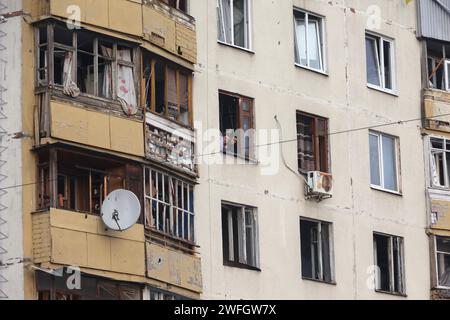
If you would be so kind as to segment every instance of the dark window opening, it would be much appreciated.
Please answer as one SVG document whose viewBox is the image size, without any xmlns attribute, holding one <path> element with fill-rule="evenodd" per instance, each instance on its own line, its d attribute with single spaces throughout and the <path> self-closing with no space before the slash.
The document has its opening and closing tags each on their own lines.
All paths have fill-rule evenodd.
<svg viewBox="0 0 450 320">
<path fill-rule="evenodd" d="M 186 13 L 187 13 L 187 0 L 160 0 L 165 3 L 171 7 L 175 8 Z"/>
<path fill-rule="evenodd" d="M 428 40 L 427 43 L 427 58 L 428 76 L 427 81 L 429 89 L 430 88 L 442 90 L 450 90 L 450 45 L 443 44 L 436 41 Z"/>
<path fill-rule="evenodd" d="M 331 224 L 329 223 L 301 219 L 300 224 L 302 271 L 302 276 L 307 279 L 311 279 L 330 283 L 334 281 L 332 256 L 331 231 Z"/>
</svg>

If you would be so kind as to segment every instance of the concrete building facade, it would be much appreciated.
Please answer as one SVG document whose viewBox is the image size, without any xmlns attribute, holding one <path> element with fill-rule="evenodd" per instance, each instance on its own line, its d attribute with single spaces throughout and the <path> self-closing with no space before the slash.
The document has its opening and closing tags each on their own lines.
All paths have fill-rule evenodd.
<svg viewBox="0 0 450 320">
<path fill-rule="evenodd" d="M 51 300 L 114 299 L 423 299 L 448 297 L 449 227 L 447 208 L 446 106 L 450 80 L 449 39 L 439 31 L 446 28 L 447 1 L 429 0 L 439 7 L 424 7 L 422 1 L 387 0 L 294 0 L 290 1 L 246 0 L 189 1 L 185 0 L 75 0 L 3 1 L 1 31 L 2 95 L 1 144 L 0 187 L 0 229 L 1 293 L 10 298 Z M 103 224 L 104 203 L 110 193 L 121 188 L 136 194 L 141 207 L 138 221 L 126 231 L 112 230 Z M 443 19 L 430 19 L 430 9 Z"/>
</svg>

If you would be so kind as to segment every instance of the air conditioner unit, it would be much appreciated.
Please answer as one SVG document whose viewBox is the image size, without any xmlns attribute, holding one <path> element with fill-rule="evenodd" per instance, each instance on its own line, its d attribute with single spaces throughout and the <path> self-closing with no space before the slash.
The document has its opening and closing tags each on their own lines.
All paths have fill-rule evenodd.
<svg viewBox="0 0 450 320">
<path fill-rule="evenodd" d="M 317 198 L 321 200 L 327 198 L 331 198 L 333 189 L 333 182 L 332 175 L 330 174 L 317 171 L 308 172 L 307 177 L 308 186 L 307 189 L 307 198 Z"/>
</svg>

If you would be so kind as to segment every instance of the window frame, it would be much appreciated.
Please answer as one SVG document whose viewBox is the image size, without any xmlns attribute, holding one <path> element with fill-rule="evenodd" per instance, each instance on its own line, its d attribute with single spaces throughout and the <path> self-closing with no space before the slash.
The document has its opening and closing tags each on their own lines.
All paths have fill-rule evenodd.
<svg viewBox="0 0 450 320">
<path fill-rule="evenodd" d="M 221 128 L 221 124 L 222 120 L 221 113 L 222 115 L 220 100 L 221 102 L 221 96 L 225 96 L 234 98 L 238 99 L 238 103 L 236 115 L 238 120 L 236 125 L 237 129 L 235 131 L 239 130 L 243 130 L 243 123 L 242 119 L 245 117 L 249 117 L 250 121 L 250 125 L 248 130 L 251 134 L 244 133 L 244 141 L 240 143 L 240 148 L 235 152 L 229 152 L 229 150 L 225 148 L 225 139 L 226 133 L 220 133 L 224 143 L 220 145 L 220 149 L 223 154 L 233 156 L 236 158 L 240 158 L 252 162 L 257 162 L 256 145 L 256 135 L 251 133 L 256 131 L 255 116 L 255 99 L 250 97 L 222 90 L 219 90 L 218 94 L 219 110 L 219 131 Z M 246 137 L 249 137 L 249 154 L 247 158 L 246 151 Z M 243 111 L 243 104 L 245 101 L 249 102 L 249 111 Z M 225 130 L 231 130 L 230 128 Z"/>
<path fill-rule="evenodd" d="M 312 132 L 313 144 L 314 162 L 315 162 L 313 171 L 320 171 L 326 173 L 331 173 L 331 150 L 329 129 L 330 125 L 330 120 L 327 118 L 321 116 L 315 115 L 298 110 L 296 110 L 296 123 L 297 141 L 297 146 L 299 140 L 298 137 L 299 133 L 298 128 L 298 117 L 306 117 L 312 119 L 314 127 Z M 319 121 L 324 121 L 326 126 L 326 134 L 321 136 L 318 132 L 319 125 Z M 298 145 L 297 148 L 297 162 L 299 172 L 303 174 L 308 174 L 300 165 L 300 156 L 299 158 L 300 151 Z M 326 151 L 324 155 L 321 154 L 321 151 L 319 139 L 321 137 L 325 138 Z M 325 158 L 322 162 L 326 164 L 326 170 L 319 170 L 321 166 L 323 156 Z"/>
<path fill-rule="evenodd" d="M 380 185 L 376 185 L 372 183 L 372 174 L 370 171 L 370 185 L 372 189 L 383 191 L 394 194 L 400 195 L 402 194 L 401 179 L 401 173 L 400 150 L 400 144 L 399 137 L 377 131 L 369 130 L 369 167 L 371 172 L 372 166 L 371 155 L 370 136 L 376 136 L 378 140 L 378 164 L 380 175 Z M 395 163 L 396 177 L 395 175 L 397 189 L 393 190 L 386 188 L 384 182 L 385 179 L 384 174 L 383 151 L 383 136 L 388 137 L 394 139 L 395 153 Z"/>
<path fill-rule="evenodd" d="M 244 0 L 244 10 L 247 10 L 246 15 L 244 15 L 244 20 L 247 26 L 246 34 L 245 37 L 248 38 L 244 40 L 247 45 L 243 47 L 235 44 L 234 37 L 234 16 L 233 11 L 234 5 L 233 0 L 230 0 L 230 15 L 231 33 L 231 37 L 230 42 L 227 42 L 225 29 L 223 30 L 224 34 L 224 40 L 220 40 L 220 33 L 217 29 L 217 41 L 218 43 L 253 53 L 252 24 L 252 0 Z M 224 19 L 220 17 L 223 16 L 223 11 L 222 6 L 219 2 L 228 0 L 221 0 L 217 0 L 217 13 L 218 27 L 219 25 L 223 28 L 225 28 L 224 24 Z M 223 23 L 219 24 L 221 20 Z"/>
<path fill-rule="evenodd" d="M 293 13 L 294 33 L 294 64 L 298 67 L 317 72 L 327 75 L 328 70 L 327 59 L 327 54 L 326 27 L 325 16 L 318 14 L 310 12 L 306 10 L 300 8 L 294 7 Z M 319 62 L 322 68 L 316 68 L 309 66 L 308 50 L 309 28 L 309 16 L 312 16 L 321 21 L 314 21 L 317 24 L 318 30 L 317 34 L 318 38 Z M 297 20 L 296 13 L 301 13 L 305 15 L 305 39 L 306 57 L 307 65 L 302 65 L 300 57 L 298 57 L 300 61 L 297 61 L 297 54 L 299 54 L 299 48 L 297 30 Z"/>
<path fill-rule="evenodd" d="M 150 230 L 191 245 L 195 245 L 196 238 L 195 235 L 195 207 L 194 184 L 158 169 L 153 168 L 149 166 L 144 166 L 144 225 L 146 229 Z M 153 211 L 149 213 L 148 209 L 152 210 L 152 203 L 162 204 L 166 208 L 168 208 L 170 225 L 169 226 L 169 232 L 164 231 L 166 230 L 167 212 L 163 213 L 164 222 L 162 230 L 160 230 L 159 211 L 159 205 L 156 208 L 156 226 L 153 225 Z M 172 195 L 169 195 L 169 202 L 163 201 L 166 197 L 165 192 L 165 182 L 169 184 L 169 188 L 171 181 L 177 189 L 181 182 L 181 200 L 182 206 L 181 208 L 175 203 Z M 159 178 L 160 174 L 162 178 L 163 195 L 162 196 L 163 200 L 159 199 L 159 194 L 154 199 L 152 195 L 153 189 L 153 173 L 155 173 L 156 179 L 156 188 L 159 188 Z M 180 226 L 178 223 L 180 213 L 182 214 L 181 231 L 181 237 L 178 235 Z M 187 188 L 187 209 L 184 209 L 185 205 L 184 201 L 185 199 L 185 185 Z M 174 210 L 176 210 L 176 224 L 174 224 L 173 217 Z M 188 225 L 185 229 L 185 220 L 186 214 Z M 178 189 L 175 190 L 176 196 L 179 197 Z M 192 203 L 189 195 L 192 190 Z M 147 190 L 147 185 L 150 185 L 150 190 Z M 187 238 L 184 236 L 187 229 Z M 190 207 L 194 209 L 190 213 Z M 150 181 L 146 180 L 149 175 Z M 147 221 L 150 217 L 151 222 Z M 148 204 L 150 201 L 150 207 Z"/>
<path fill-rule="evenodd" d="M 376 268 L 374 283 L 375 292 L 393 294 L 395 295 L 406 296 L 406 279 L 405 256 L 405 242 L 403 237 L 387 234 L 379 232 L 373 232 L 373 243 L 374 265 Z M 381 274 L 379 271 L 377 253 L 377 249 L 376 236 L 387 238 L 389 239 L 388 244 L 388 258 L 389 266 L 388 264 L 389 280 L 389 291 L 384 290 L 380 288 L 381 284 Z M 393 271 L 394 265 L 394 239 L 398 242 L 397 247 L 398 245 L 400 249 L 399 256 L 395 258 L 400 260 L 396 263 L 398 263 L 401 269 L 401 274 L 399 275 L 399 279 L 400 283 L 396 284 L 401 288 L 401 292 L 395 291 L 395 272 Z"/>
<path fill-rule="evenodd" d="M 381 91 L 391 94 L 396 95 L 397 90 L 396 77 L 396 62 L 395 58 L 396 56 L 395 39 L 390 38 L 376 33 L 372 32 L 366 30 L 365 34 L 365 42 L 368 38 L 373 39 L 378 46 L 376 53 L 379 76 L 380 78 L 380 85 L 371 84 L 367 80 L 368 72 L 367 49 L 366 41 L 365 43 L 366 61 L 366 76 L 367 86 L 370 88 Z M 386 88 L 386 77 L 384 47 L 384 42 L 389 43 L 390 47 L 390 56 L 391 78 L 392 88 Z"/>
<path fill-rule="evenodd" d="M 227 226 L 226 231 L 224 225 L 221 226 L 222 234 L 223 265 L 226 266 L 252 270 L 257 271 L 261 271 L 260 266 L 259 232 L 258 210 L 256 207 L 234 203 L 227 201 L 221 201 L 221 221 L 225 220 L 223 210 L 226 210 L 227 214 Z M 253 255 L 254 265 L 248 263 L 247 240 L 247 228 L 251 226 L 252 239 L 250 243 L 251 245 Z M 236 231 L 238 244 L 234 243 L 234 234 L 235 236 L 233 225 L 233 209 L 240 210 L 240 214 L 236 214 L 236 223 L 239 223 Z M 247 225 L 246 216 L 248 211 L 251 211 L 252 217 L 252 225 Z M 225 237 L 225 231 L 228 236 L 228 243 L 224 243 Z M 227 246 L 228 256 L 227 258 L 225 254 L 225 244 Z M 236 244 L 237 245 L 238 258 L 235 256 Z M 243 252 L 240 252 L 240 248 L 242 248 Z M 242 230 L 242 234 L 238 233 Z"/>
<path fill-rule="evenodd" d="M 447 166 L 447 162 L 445 161 L 445 157 L 446 153 L 450 153 L 450 147 L 448 150 L 446 147 L 448 142 L 450 145 L 450 140 L 442 136 L 441 137 L 435 136 L 429 136 L 429 147 L 430 157 L 434 157 L 436 153 L 441 153 L 444 155 L 443 162 L 443 169 L 442 167 L 444 178 L 444 185 L 435 185 L 433 177 L 432 163 L 433 159 L 430 158 L 429 171 L 430 169 L 430 184 L 431 188 L 435 189 L 446 190 L 450 190 L 450 177 L 449 175 L 450 171 L 450 167 Z M 444 147 L 443 149 L 433 148 L 433 140 L 441 140 Z M 436 165 L 436 174 L 439 175 L 438 169 Z"/>
<path fill-rule="evenodd" d="M 147 89 L 147 85 L 143 85 L 142 104 L 145 105 L 146 112 L 150 112 L 176 123 L 181 126 L 191 129 L 193 128 L 193 74 L 192 70 L 187 69 L 175 63 L 150 53 L 144 53 L 142 58 L 149 61 L 151 69 L 150 74 L 152 75 L 150 79 L 146 79 L 146 74 L 142 75 L 144 82 L 149 80 L 149 86 Z M 175 71 L 176 89 L 178 104 L 178 114 L 177 119 L 172 119 L 169 114 L 168 87 L 168 69 L 172 69 Z M 157 93 L 156 82 L 156 63 L 158 62 L 164 65 L 164 113 L 158 113 L 156 110 L 156 97 Z M 188 123 L 181 122 L 181 102 L 180 79 L 181 74 L 185 75 L 187 79 L 188 99 Z"/>
<path fill-rule="evenodd" d="M 335 264 L 334 243 L 334 236 L 333 223 L 331 222 L 323 221 L 306 217 L 300 217 L 299 221 L 300 241 L 300 249 L 301 271 L 301 275 L 303 280 L 307 280 L 319 282 L 323 283 L 328 284 L 336 285 Z M 317 225 L 318 234 L 317 236 L 319 240 L 318 247 L 318 259 L 320 274 L 320 278 L 316 279 L 313 277 L 309 277 L 303 274 L 303 266 L 304 261 L 302 259 L 302 236 L 301 225 L 302 221 L 313 223 Z M 322 230 L 325 225 L 328 229 L 328 238 L 330 270 L 330 281 L 325 281 L 323 259 Z M 311 259 L 311 265 L 313 262 Z M 308 244 L 311 245 L 311 243 Z"/>
<path fill-rule="evenodd" d="M 47 46 L 47 51 L 45 55 L 47 65 L 42 68 L 36 68 L 35 77 L 38 88 L 53 86 L 59 90 L 63 90 L 63 85 L 55 83 L 54 60 L 54 53 L 55 49 L 60 49 L 73 53 L 72 77 L 72 81 L 78 85 L 78 53 L 93 55 L 94 65 L 94 93 L 90 93 L 82 92 L 80 88 L 80 96 L 92 99 L 108 102 L 116 102 L 118 97 L 118 66 L 124 66 L 132 68 L 133 78 L 136 94 L 136 107 L 140 109 L 140 87 L 138 69 L 139 71 L 140 58 L 138 46 L 128 43 L 125 41 L 85 29 L 73 30 L 66 29 L 67 27 L 56 22 L 46 22 L 35 27 L 35 36 L 37 51 L 35 60 L 38 66 L 40 66 L 40 48 Z M 112 83 L 111 90 L 111 97 L 104 97 L 99 94 L 99 76 L 98 71 L 99 59 L 106 59 L 106 57 L 99 52 L 99 43 L 107 43 L 111 45 L 112 49 L 112 56 L 109 60 L 111 61 L 111 79 Z M 93 52 L 89 53 L 79 49 L 78 36 L 79 33 L 84 33 L 92 35 L 93 41 Z M 72 46 L 56 42 L 54 36 L 54 31 L 58 28 L 69 34 L 72 33 Z M 117 47 L 124 47 L 130 50 L 132 63 L 119 59 Z M 40 43 L 40 37 L 41 29 L 45 29 L 47 41 L 44 45 Z M 40 74 L 41 71 L 45 71 L 45 78 L 43 83 Z"/>
<path fill-rule="evenodd" d="M 439 254 L 448 255 L 450 256 L 450 252 L 448 252 L 438 251 L 437 244 L 438 237 L 439 238 L 449 238 L 449 237 L 442 236 L 436 235 L 433 237 L 434 249 L 435 266 L 436 282 L 436 287 L 437 289 L 441 289 L 450 290 L 450 285 L 449 287 L 440 285 L 440 279 L 438 263 L 438 256 Z"/>
<path fill-rule="evenodd" d="M 445 63 L 445 75 L 446 91 L 449 91 L 450 93 L 450 59 L 446 59 L 444 63 Z"/>
</svg>

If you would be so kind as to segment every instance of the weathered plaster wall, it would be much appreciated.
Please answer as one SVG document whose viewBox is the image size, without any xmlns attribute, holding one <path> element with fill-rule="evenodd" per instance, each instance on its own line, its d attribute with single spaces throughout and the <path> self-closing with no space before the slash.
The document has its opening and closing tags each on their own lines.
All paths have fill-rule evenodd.
<svg viewBox="0 0 450 320">
<path fill-rule="evenodd" d="M 219 128 L 218 89 L 235 92 L 255 99 L 256 129 L 276 129 L 275 114 L 281 123 L 285 140 L 296 139 L 295 111 L 300 110 L 329 118 L 330 132 L 347 132 L 331 136 L 331 160 L 334 179 L 334 198 L 319 203 L 304 200 L 304 183 L 281 163 L 276 175 L 260 176 L 261 165 L 231 166 L 201 164 L 200 169 L 200 184 L 196 189 L 197 238 L 202 258 L 204 298 L 248 299 L 252 298 L 275 299 L 389 299 L 398 297 L 379 293 L 368 287 L 368 268 L 373 265 L 373 231 L 405 237 L 406 291 L 409 298 L 428 299 L 430 290 L 428 242 L 425 232 L 426 218 L 424 167 L 419 121 L 383 127 L 377 130 L 400 137 L 402 195 L 395 195 L 370 189 L 369 143 L 368 130 L 353 130 L 374 125 L 421 117 L 421 103 L 420 46 L 414 34 L 416 14 L 414 4 L 406 6 L 403 1 L 366 0 L 312 1 L 300 0 L 288 1 L 252 0 L 253 53 L 218 44 L 216 2 L 191 0 L 191 13 L 196 19 L 199 54 L 194 84 L 194 106 L 197 128 Z M 261 273 L 222 266 L 221 200 L 226 200 L 258 207 Z M 300 216 L 333 222 L 334 236 L 336 285 L 331 285 L 301 280 L 299 223 Z M 379 7 L 383 19 L 377 32 L 395 39 L 397 96 L 367 88 L 364 37 L 368 20 L 367 9 L 374 4 Z M 325 75 L 294 67 L 293 14 L 294 6 L 325 16 L 329 73 Z M 283 149 L 288 165 L 297 170 L 297 146 L 294 142 L 284 144 Z"/>
</svg>

